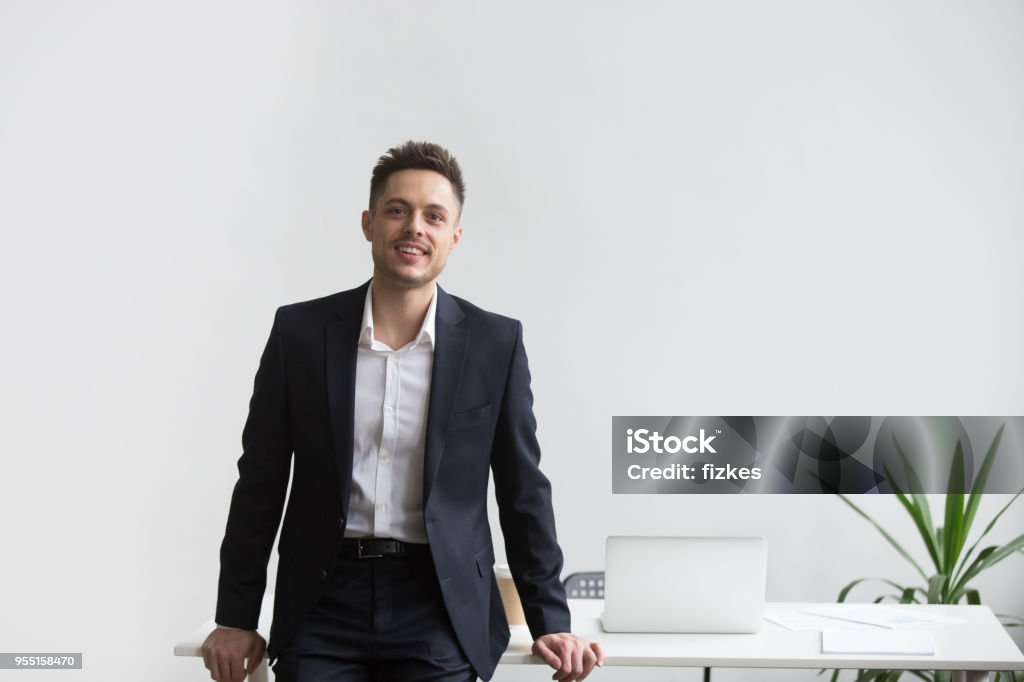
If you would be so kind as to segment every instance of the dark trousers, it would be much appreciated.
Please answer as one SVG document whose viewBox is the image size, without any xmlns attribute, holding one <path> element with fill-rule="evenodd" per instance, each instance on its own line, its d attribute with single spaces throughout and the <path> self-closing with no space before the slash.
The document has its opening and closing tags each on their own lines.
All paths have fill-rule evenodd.
<svg viewBox="0 0 1024 682">
<path fill-rule="evenodd" d="M 366 682 L 403 681 L 470 682 L 478 678 L 458 643 L 444 605 L 430 555 L 426 553 L 415 557 L 363 559 L 339 559 L 320 599 L 300 626 L 290 643 L 281 652 L 273 668 L 277 682 Z"/>
</svg>

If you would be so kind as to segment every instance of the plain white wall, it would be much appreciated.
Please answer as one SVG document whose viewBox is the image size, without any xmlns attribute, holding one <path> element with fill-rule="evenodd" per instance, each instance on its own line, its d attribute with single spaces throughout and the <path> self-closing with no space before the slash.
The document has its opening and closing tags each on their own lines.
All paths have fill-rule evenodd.
<svg viewBox="0 0 1024 682">
<path fill-rule="evenodd" d="M 276 3 L 6 2 L 0 3 L 0 281 L 5 311 L 0 346 L 0 418 L 6 443 L 0 500 L 5 559 L 0 564 L 0 648 L 9 651 L 82 651 L 85 670 L 34 674 L 38 679 L 205 679 L 201 662 L 171 658 L 172 644 L 213 613 L 221 541 L 253 376 L 276 306 L 356 286 L 370 275 L 369 249 L 357 228 L 373 163 L 384 150 L 409 138 L 434 140 L 454 150 L 468 177 L 463 239 L 441 281 L 447 290 L 524 321 L 540 432 L 568 571 L 601 568 L 604 536 L 613 533 L 759 533 L 769 537 L 769 599 L 832 600 L 842 585 L 859 576 L 913 577 L 870 527 L 829 496 L 612 496 L 609 418 L 618 414 L 1024 414 L 1024 272 L 1019 265 L 1024 241 L 1024 5 L 1017 2 L 518 2 L 492 6 L 468 2 Z M 1024 613 L 1024 559 L 1014 556 L 978 583 L 997 611 Z M 906 539 L 915 533 L 892 497 L 861 501 Z M 682 679 L 680 672 L 605 670 L 602 679 Z M 1024 503 L 1003 520 L 996 541 L 1024 531 Z M 730 671 L 715 679 L 770 679 L 766 672 Z M 503 671 L 501 679 L 541 679 L 542 671 Z"/>
</svg>

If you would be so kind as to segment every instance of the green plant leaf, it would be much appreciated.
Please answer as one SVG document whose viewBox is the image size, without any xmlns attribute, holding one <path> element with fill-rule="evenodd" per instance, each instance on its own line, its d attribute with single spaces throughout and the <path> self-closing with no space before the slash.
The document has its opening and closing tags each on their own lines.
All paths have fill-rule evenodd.
<svg viewBox="0 0 1024 682">
<path fill-rule="evenodd" d="M 1017 552 L 1017 550 L 1024 546 L 1024 533 L 1003 546 L 987 548 L 980 553 L 977 559 L 961 578 L 959 583 L 955 587 L 954 591 L 959 592 L 972 579 L 978 574 Z"/>
<path fill-rule="evenodd" d="M 993 518 L 987 525 L 982 533 L 973 544 L 963 558 L 960 566 L 954 577 L 953 583 L 958 586 L 966 583 L 962 579 L 961 575 L 971 555 L 981 541 L 992 529 L 1001 517 L 1008 509 L 1024 492 L 1023 486 Z"/>
<path fill-rule="evenodd" d="M 998 549 L 998 546 L 995 545 L 984 548 L 978 555 L 957 582 L 953 584 L 952 595 L 955 601 L 958 601 L 960 595 L 965 588 L 969 580 L 983 570 L 985 560 L 994 552 Z"/>
<path fill-rule="evenodd" d="M 951 573 L 957 562 L 962 546 L 961 538 L 963 529 L 964 505 L 964 477 L 963 450 L 961 442 L 958 440 L 955 447 L 947 487 L 945 510 L 945 523 L 941 532 L 943 549 L 943 567 L 942 572 Z"/>
<path fill-rule="evenodd" d="M 937 572 L 944 572 L 945 568 L 941 564 L 941 556 L 938 550 L 938 544 L 935 530 L 932 523 L 932 513 L 926 495 L 922 493 L 924 489 L 916 472 L 894 434 L 893 435 L 893 442 L 901 461 L 909 486 L 914 503 L 920 511 L 920 523 L 918 527 L 924 540 Z M 887 478 L 895 491 L 899 489 L 895 478 L 886 470 Z M 915 524 L 918 520 L 915 516 Z"/>
<path fill-rule="evenodd" d="M 931 577 L 929 580 L 927 598 L 929 604 L 939 604 L 944 603 L 945 591 L 948 580 L 948 576 L 944 574 L 939 574 Z"/>
<path fill-rule="evenodd" d="M 855 678 L 855 682 L 873 682 L 877 681 L 881 682 L 885 676 L 894 671 L 880 670 L 870 670 L 868 671 L 863 671 Z"/>
<path fill-rule="evenodd" d="M 967 535 L 972 525 L 978 508 L 992 467 L 998 450 L 1005 427 L 1005 422 L 997 431 L 987 451 L 977 475 L 973 481 L 964 516 L 964 536 L 961 544 L 965 544 Z"/>
<path fill-rule="evenodd" d="M 906 550 L 879 524 L 875 520 L 840 493 L 835 494 L 846 504 L 875 527 L 898 553 L 906 559 L 917 571 L 926 581 L 928 577 L 920 566 Z"/>
<path fill-rule="evenodd" d="M 967 599 L 969 605 L 978 605 L 982 604 L 979 591 L 976 589 L 968 589 L 963 592 Z"/>
<path fill-rule="evenodd" d="M 935 535 L 930 516 L 930 511 L 927 507 L 926 499 L 922 506 L 919 502 L 918 497 L 925 497 L 915 495 L 912 501 L 904 494 L 887 466 L 883 465 L 884 472 L 896 496 L 913 520 L 923 540 L 937 571 L 942 573 L 941 558 L 937 551 Z M 905 463 L 905 467 L 909 467 L 909 463 Z"/>
<path fill-rule="evenodd" d="M 843 603 L 851 589 L 857 585 L 869 581 L 876 581 L 884 583 L 893 587 L 902 592 L 906 588 L 890 580 L 882 578 L 865 577 L 853 581 L 845 586 L 840 592 L 836 602 Z"/>
<path fill-rule="evenodd" d="M 985 559 L 985 569 L 990 567 L 1017 552 L 1020 548 L 1024 547 L 1024 534 L 1021 534 L 1006 544 L 998 548 Z"/>
</svg>

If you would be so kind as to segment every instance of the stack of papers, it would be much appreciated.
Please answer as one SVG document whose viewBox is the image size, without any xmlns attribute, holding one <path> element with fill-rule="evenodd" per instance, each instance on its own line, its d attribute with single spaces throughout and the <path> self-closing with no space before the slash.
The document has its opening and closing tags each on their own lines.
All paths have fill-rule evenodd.
<svg viewBox="0 0 1024 682">
<path fill-rule="evenodd" d="M 932 628 L 941 624 L 963 622 L 962 619 L 943 616 L 917 609 L 895 608 L 878 605 L 839 604 L 805 609 L 766 608 L 764 618 L 793 631 L 822 631 L 822 654 L 856 654 L 935 655 Z"/>
<path fill-rule="evenodd" d="M 847 621 L 840 622 L 822 615 L 818 615 L 792 609 L 773 607 L 765 607 L 764 618 L 793 631 L 821 631 L 839 626 L 845 629 L 879 630 L 878 626 Z"/>
<path fill-rule="evenodd" d="M 934 640 L 931 632 L 926 630 L 832 630 L 827 629 L 822 631 L 822 654 L 872 654 L 895 655 L 934 655 Z"/>
<path fill-rule="evenodd" d="M 876 605 L 847 604 L 812 608 L 800 611 L 804 613 L 839 620 L 891 629 L 903 629 L 930 628 L 938 624 L 943 624 L 963 622 L 962 619 L 938 615 L 920 610 L 901 609 Z"/>
</svg>

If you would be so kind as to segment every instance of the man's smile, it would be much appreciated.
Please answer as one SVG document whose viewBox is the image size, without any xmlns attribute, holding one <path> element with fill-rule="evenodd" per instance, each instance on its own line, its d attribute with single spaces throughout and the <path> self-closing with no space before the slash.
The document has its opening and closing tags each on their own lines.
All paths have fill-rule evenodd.
<svg viewBox="0 0 1024 682">
<path fill-rule="evenodd" d="M 404 262 L 412 263 L 416 262 L 421 258 L 429 254 L 429 248 L 413 243 L 401 243 L 395 247 L 400 259 Z"/>
</svg>

